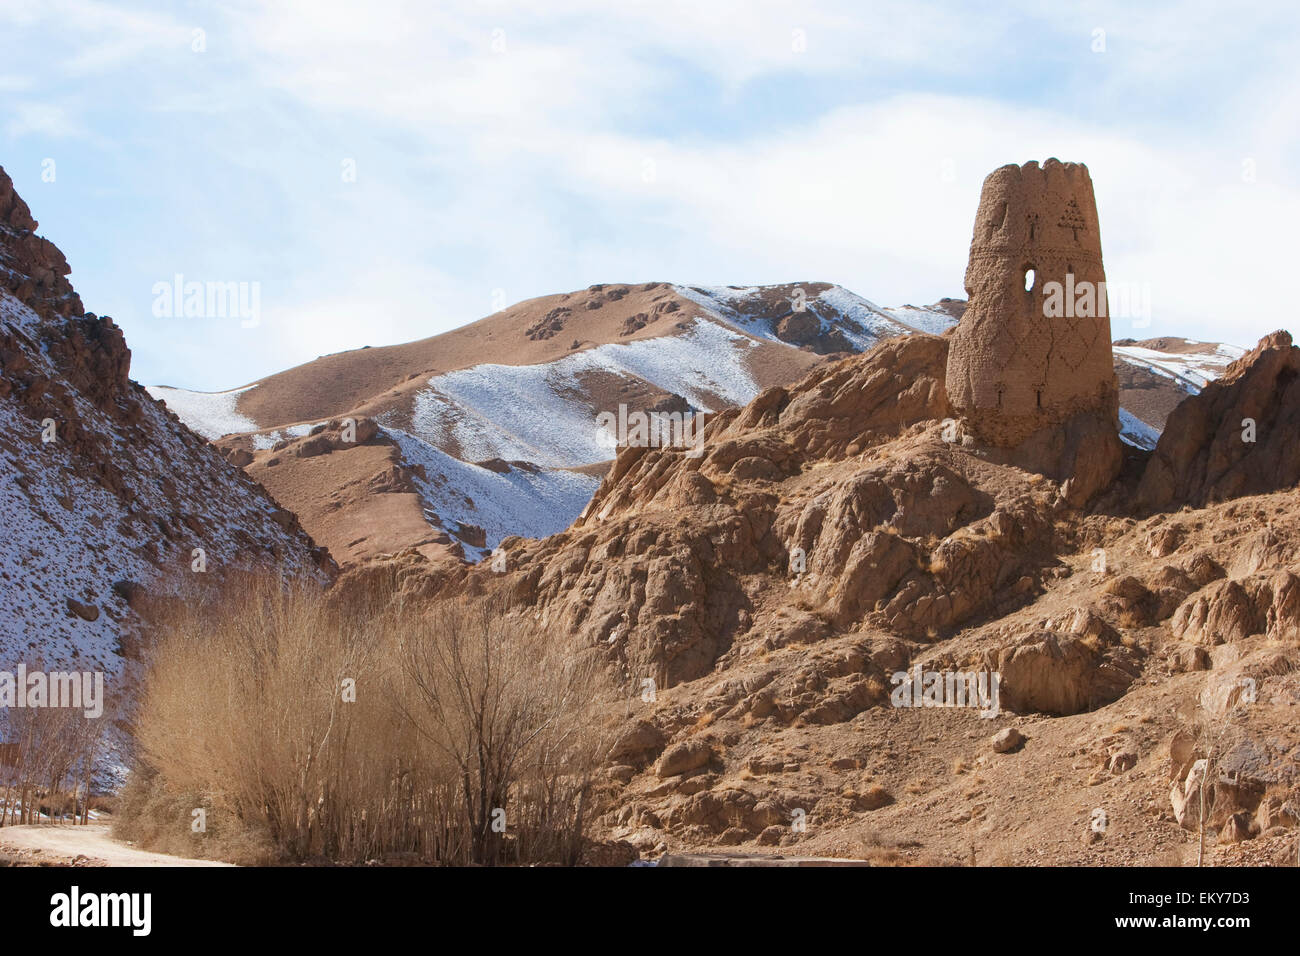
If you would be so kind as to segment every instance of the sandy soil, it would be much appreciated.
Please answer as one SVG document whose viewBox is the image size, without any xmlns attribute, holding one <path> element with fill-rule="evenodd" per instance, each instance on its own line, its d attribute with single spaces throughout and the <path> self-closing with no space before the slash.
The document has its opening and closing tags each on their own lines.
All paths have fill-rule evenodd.
<svg viewBox="0 0 1300 956">
<path fill-rule="evenodd" d="M 24 825 L 0 828 L 0 852 L 9 851 L 8 855 L 18 856 L 20 862 L 40 863 L 71 862 L 79 856 L 90 858 L 79 862 L 88 865 L 158 867 L 185 866 L 226 866 L 230 864 L 206 860 L 190 859 L 140 850 L 111 838 L 109 826 L 92 824 L 87 826 Z"/>
</svg>

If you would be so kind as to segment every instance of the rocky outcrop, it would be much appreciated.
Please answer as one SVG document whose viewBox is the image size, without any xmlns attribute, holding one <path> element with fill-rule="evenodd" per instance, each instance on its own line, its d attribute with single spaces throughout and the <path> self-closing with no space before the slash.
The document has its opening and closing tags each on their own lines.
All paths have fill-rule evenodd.
<svg viewBox="0 0 1300 956">
<path fill-rule="evenodd" d="M 1145 470 L 1137 492 L 1137 506 L 1150 510 L 1165 510 L 1293 487 L 1300 481 L 1300 405 L 1300 348 L 1293 346 L 1290 334 L 1281 330 L 1262 339 L 1255 349 L 1230 365 L 1223 376 L 1180 404 L 1168 418 L 1167 425 Z"/>
<path fill-rule="evenodd" d="M 860 619 L 864 612 L 893 596 L 905 579 L 913 579 L 928 557 L 923 548 L 909 539 L 948 534 L 978 517 L 991 507 L 990 501 L 942 461 L 890 460 L 811 498 L 800 510 L 787 512 L 777 522 L 776 530 L 781 539 L 804 555 L 810 583 L 827 596 L 822 606 L 834 624 L 842 627 Z"/>
<path fill-rule="evenodd" d="M 1227 579 L 1216 582 L 1191 596 L 1177 608 L 1170 622 L 1171 631 L 1179 639 L 1208 646 L 1239 641 L 1259 633 L 1281 642 L 1300 642 L 1300 579 L 1293 571 L 1282 569 L 1241 579 Z"/>
<path fill-rule="evenodd" d="M 768 389 L 746 407 L 719 413 L 706 425 L 698 456 L 678 448 L 624 448 L 586 512 L 566 533 L 539 542 L 507 539 L 504 572 L 480 566 L 469 574 L 487 588 L 503 581 L 521 603 L 535 608 L 542 623 L 587 643 L 604 645 L 621 666 L 667 687 L 698 678 L 760 635 L 769 648 L 810 642 L 864 625 L 913 639 L 944 634 L 981 615 L 1004 612 L 1034 598 L 1056 547 L 1052 510 L 1061 488 L 1021 470 L 999 466 L 943 437 L 949 412 L 942 382 L 948 343 L 941 337 L 916 335 L 887 342 L 868 355 L 845 360 L 788 388 Z M 880 701 L 884 672 L 828 674 L 780 688 L 779 703 L 754 696 L 754 710 L 820 723 L 845 720 Z M 780 587 L 799 613 L 772 613 L 770 598 L 755 599 L 755 588 Z"/>
<path fill-rule="evenodd" d="M 1207 831 L 1218 831 L 1220 842 L 1229 843 L 1252 839 L 1264 831 L 1290 830 L 1300 826 L 1300 776 L 1295 769 L 1294 743 L 1275 736 L 1261 740 L 1235 727 L 1222 731 L 1188 729 L 1177 732 L 1170 742 L 1170 801 L 1176 822 L 1185 829 L 1196 832 L 1204 825 Z"/>
<path fill-rule="evenodd" d="M 949 412 L 941 378 L 948 343 L 940 337 L 919 335 L 888 341 L 866 356 L 846 360 L 789 388 L 779 387 L 766 390 L 745 407 L 721 412 L 705 425 L 702 456 L 690 458 L 680 449 L 622 448 L 608 476 L 574 527 L 586 526 L 628 509 L 660 501 L 666 504 L 710 504 L 717 500 L 715 484 L 754 478 L 779 482 L 812 462 L 853 456 L 896 435 L 917 422 L 943 418 Z"/>
<path fill-rule="evenodd" d="M 662 779 L 696 770 L 709 764 L 715 757 L 714 749 L 706 740 L 692 738 L 673 745 L 664 752 L 656 767 L 656 774 Z"/>
<path fill-rule="evenodd" d="M 43 315 L 57 314 L 66 317 L 79 317 L 85 312 L 80 300 L 67 278 L 71 269 L 61 251 L 50 241 L 34 234 L 39 225 L 32 217 L 28 205 L 16 194 L 11 178 L 0 168 L 0 284 L 16 298 L 37 313 Z"/>
<path fill-rule="evenodd" d="M 1001 674 L 1001 702 L 1003 707 L 1018 712 L 1039 712 L 1057 715 L 1075 714 L 1108 704 L 1122 696 L 1141 669 L 1123 646 L 1101 646 L 1084 638 L 1043 630 L 1033 632 L 1000 650 L 988 660 L 989 668 Z"/>
</svg>

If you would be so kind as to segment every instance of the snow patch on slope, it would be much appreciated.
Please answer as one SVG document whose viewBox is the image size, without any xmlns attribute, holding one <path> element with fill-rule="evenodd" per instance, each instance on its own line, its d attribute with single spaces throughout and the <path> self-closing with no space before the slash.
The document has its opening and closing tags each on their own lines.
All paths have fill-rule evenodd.
<svg viewBox="0 0 1300 956">
<path fill-rule="evenodd" d="M 257 386 L 251 385 L 223 392 L 198 392 L 164 386 L 150 386 L 145 389 L 153 397 L 163 401 L 190 429 L 206 439 L 213 440 L 228 434 L 256 431 L 259 427 L 257 423 L 236 410 L 237 396 Z"/>
<path fill-rule="evenodd" d="M 0 321 L 11 328 L 21 332 L 25 335 L 31 331 L 40 320 L 38 315 L 21 301 L 8 294 L 0 296 Z"/>
<path fill-rule="evenodd" d="M 741 310 L 747 307 L 751 310 L 760 309 L 763 287 L 702 287 L 672 286 L 676 293 L 702 307 L 709 318 L 718 319 L 757 339 L 784 345 L 772 329 L 770 321 Z"/>
<path fill-rule="evenodd" d="M 1122 407 L 1119 410 L 1120 438 L 1127 443 L 1135 447 L 1146 450 L 1154 449 L 1159 439 L 1161 432 Z"/>
<path fill-rule="evenodd" d="M 1196 394 L 1207 384 L 1219 376 L 1228 364 L 1245 354 L 1245 349 L 1220 343 L 1212 353 L 1170 353 L 1137 346 L 1113 346 L 1113 352 L 1127 362 L 1147 369 L 1153 373 L 1176 382 L 1189 394 Z"/>
<path fill-rule="evenodd" d="M 586 373 L 605 372 L 624 378 L 639 378 L 666 392 L 683 396 L 696 409 L 713 412 L 716 401 L 743 406 L 757 395 L 760 389 L 747 366 L 747 352 L 756 345 L 751 339 L 717 323 L 698 318 L 685 333 L 593 348 L 549 363 L 527 366 L 481 365 L 436 376 L 414 398 L 410 429 L 428 445 L 448 445 L 452 439 L 465 459 L 475 461 L 496 458 L 531 461 L 549 467 L 568 467 L 610 460 L 614 453 L 585 399 L 581 379 Z"/>
<path fill-rule="evenodd" d="M 322 422 L 314 423 L 301 423 L 264 433 L 255 434 L 252 438 L 252 446 L 254 450 L 267 450 L 273 448 L 276 443 L 283 440 L 305 437 L 317 426 L 328 423 Z"/>
<path fill-rule="evenodd" d="M 514 535 L 538 539 L 565 530 L 578 517 L 598 488 L 600 479 L 577 473 L 544 469 L 530 469 L 513 464 L 505 474 L 460 460 L 397 428 L 383 429 L 398 446 L 406 464 L 422 466 L 426 479 L 415 475 L 415 484 L 426 504 L 426 519 L 454 535 L 459 525 L 476 525 L 486 532 L 485 557 L 505 538 Z"/>
<path fill-rule="evenodd" d="M 810 301 L 823 304 L 865 331 L 866 336 L 856 339 L 841 323 L 836 323 L 861 352 L 888 338 L 916 331 L 938 334 L 956 322 L 944 313 L 937 313 L 932 310 L 903 307 L 899 309 L 884 309 L 867 299 L 839 286 L 834 286 Z M 823 310 L 817 310 L 820 316 Z"/>
<path fill-rule="evenodd" d="M 957 324 L 958 320 L 948 313 L 941 310 L 908 305 L 887 309 L 888 313 L 899 321 L 918 331 L 938 335 Z"/>
<path fill-rule="evenodd" d="M 0 427 L 6 435 L 35 435 L 21 462 L 12 449 L 0 445 L 0 472 L 13 477 L 30 470 L 39 455 L 42 480 L 18 482 L 11 479 L 0 482 L 0 510 L 5 516 L 5 533 L 0 536 L 0 576 L 5 600 L 0 601 L 0 669 L 8 670 L 37 653 L 47 667 L 74 663 L 78 669 L 105 671 L 110 680 L 120 672 L 121 661 L 116 652 L 125 604 L 111 589 L 117 579 L 148 581 L 156 571 L 138 552 L 153 545 L 146 528 L 104 519 L 121 510 L 121 503 L 99 485 L 78 476 L 58 442 L 41 446 L 38 429 L 8 403 L 0 403 Z M 67 598 L 95 605 L 101 612 L 95 621 L 85 621 L 68 612 Z"/>
<path fill-rule="evenodd" d="M 863 297 L 839 286 L 833 286 L 804 299 L 805 310 L 818 318 L 822 332 L 838 329 L 856 351 L 865 351 L 886 339 L 915 331 L 919 326 L 906 326 L 899 318 Z M 718 319 L 757 339 L 796 348 L 777 335 L 770 308 L 764 309 L 764 296 L 770 295 L 771 287 L 703 287 L 673 286 L 676 293 L 702 307 L 710 317 Z M 937 321 L 928 315 L 925 322 L 933 326 Z M 768 311 L 768 317 L 753 313 Z"/>
<path fill-rule="evenodd" d="M 43 664 L 52 667 L 79 661 L 79 669 L 100 670 L 115 676 L 122 663 L 116 652 L 119 630 L 116 619 L 125 613 L 125 603 L 110 590 L 114 581 L 123 578 L 145 579 L 154 570 L 138 552 L 151 543 L 148 534 L 128 521 L 113 523 L 107 518 L 122 510 L 122 503 L 97 483 L 80 476 L 67 446 L 57 441 L 42 443 L 40 425 L 22 413 L 14 402 L 0 400 L 0 433 L 15 440 L 0 443 L 0 511 L 4 516 L 4 534 L 0 536 L 0 571 L 4 600 L 0 602 L 0 669 L 8 669 L 38 653 Z M 0 318 L 8 328 L 29 329 L 40 320 L 32 310 L 6 293 L 0 292 Z M 70 597 L 102 608 L 97 621 L 86 621 L 70 614 L 66 601 Z M 77 397 L 78 413 L 85 415 L 92 411 Z M 153 454 L 151 449 L 141 449 L 138 454 Z"/>
</svg>

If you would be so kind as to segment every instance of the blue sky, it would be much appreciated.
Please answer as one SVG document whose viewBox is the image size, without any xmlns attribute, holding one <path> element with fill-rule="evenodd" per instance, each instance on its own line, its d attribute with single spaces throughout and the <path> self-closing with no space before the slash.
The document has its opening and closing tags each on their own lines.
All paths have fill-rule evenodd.
<svg viewBox="0 0 1300 956">
<path fill-rule="evenodd" d="M 47 235 L 67 254 L 86 308 L 117 319 L 134 351 L 133 377 L 147 384 L 226 389 L 327 352 L 421 338 L 482 317 L 501 304 L 601 282 L 662 280 L 713 285 L 822 280 L 840 283 L 886 306 L 959 295 L 980 182 L 997 165 L 1052 157 L 1088 162 L 1096 186 L 1108 280 L 1150 290 L 1150 326 L 1115 320 L 1115 337 L 1173 334 L 1245 344 L 1289 323 L 1296 223 L 1300 221 L 1300 61 L 1294 55 L 1299 15 L 1290 4 L 1007 3 L 994 15 L 983 4 L 911 2 L 462 2 L 93 2 L 89 0 L 0 0 L 0 158 Z M 258 283 L 261 321 L 248 329 L 236 318 L 155 316 L 154 287 L 179 273 L 188 281 Z"/>
</svg>

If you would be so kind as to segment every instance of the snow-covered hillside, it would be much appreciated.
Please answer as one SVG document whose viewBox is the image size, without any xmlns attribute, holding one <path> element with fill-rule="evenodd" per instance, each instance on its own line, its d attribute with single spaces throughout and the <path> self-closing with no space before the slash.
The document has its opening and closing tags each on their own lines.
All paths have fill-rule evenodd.
<svg viewBox="0 0 1300 956">
<path fill-rule="evenodd" d="M 233 433 L 256 431 L 259 424 L 235 410 L 239 395 L 255 387 L 251 385 L 222 392 L 198 392 L 164 386 L 150 386 L 146 389 L 151 396 L 164 402 L 192 430 L 204 438 L 211 440 Z"/>
<path fill-rule="evenodd" d="M 477 557 L 487 556 L 505 538 L 512 535 L 539 538 L 565 530 L 582 511 L 600 483 L 597 478 L 578 473 L 514 464 L 500 471 L 459 460 L 398 429 L 385 429 L 386 434 L 400 447 L 404 463 L 420 467 L 415 481 L 426 506 L 426 518 L 459 539 L 456 529 L 470 525 L 485 530 L 485 545 L 477 550 L 463 541 L 467 554 L 477 551 Z"/>
<path fill-rule="evenodd" d="M 477 461 L 493 458 L 528 461 L 548 467 L 573 467 L 613 459 L 616 450 L 596 424 L 597 412 L 583 382 L 586 376 L 603 373 L 624 381 L 638 379 L 668 393 L 683 396 L 697 411 L 715 411 L 719 406 L 745 404 L 758 394 L 759 387 L 747 365 L 747 353 L 756 345 L 752 339 L 714 322 L 697 317 L 683 334 L 599 346 L 544 365 L 522 366 L 482 365 L 430 378 L 427 389 L 416 394 L 410 427 L 414 436 L 435 447 L 458 447 L 464 460 Z"/>
<path fill-rule="evenodd" d="M 821 287 L 816 283 L 808 286 L 704 287 L 675 286 L 676 291 L 702 308 L 707 316 L 720 319 L 758 339 L 788 345 L 793 343 L 778 333 L 777 321 L 791 314 L 807 314 L 818 321 L 822 333 L 840 332 L 853 351 L 864 351 L 889 338 L 918 331 L 938 333 L 954 325 L 956 320 L 944 312 L 910 306 L 889 310 L 881 308 L 867 299 L 840 286 Z"/>
<path fill-rule="evenodd" d="M 1117 345 L 1113 347 L 1115 355 L 1125 361 L 1175 382 L 1187 393 L 1194 394 L 1220 375 L 1226 366 L 1245 354 L 1245 349 L 1223 343 L 1208 346 L 1202 351 L 1169 352 L 1136 345 Z M 1188 342 L 1194 348 L 1198 344 Z"/>
<path fill-rule="evenodd" d="M 1121 406 L 1119 410 L 1120 436 L 1123 441 L 1135 447 L 1148 450 L 1155 449 L 1161 432 Z"/>
<path fill-rule="evenodd" d="M 202 549 L 206 573 L 264 565 L 288 573 L 319 574 L 311 541 L 257 484 L 225 463 L 211 446 L 198 439 L 136 385 L 126 382 L 123 391 L 113 392 L 114 383 L 96 377 L 94 398 L 75 388 L 62 361 L 76 342 L 105 328 L 103 319 L 43 318 L 0 289 L 0 351 L 21 353 L 25 363 L 6 361 L 6 391 L 0 393 L 0 509 L 5 518 L 0 539 L 0 670 L 10 670 L 20 661 L 32 668 L 102 671 L 110 706 L 126 672 L 122 643 L 131 639 L 137 623 L 129 603 L 141 589 L 167 589 L 194 568 L 195 549 Z M 54 383 L 34 392 L 38 382 Z"/>
</svg>

